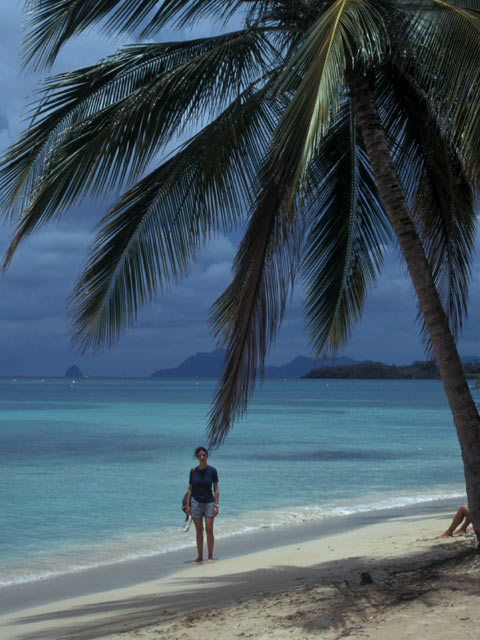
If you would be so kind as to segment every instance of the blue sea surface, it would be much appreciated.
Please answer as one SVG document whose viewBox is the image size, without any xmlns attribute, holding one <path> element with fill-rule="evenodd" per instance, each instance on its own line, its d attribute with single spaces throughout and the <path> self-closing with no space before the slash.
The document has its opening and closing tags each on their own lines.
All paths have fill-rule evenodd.
<svg viewBox="0 0 480 640">
<path fill-rule="evenodd" d="M 205 442 L 205 426 L 216 381 L 170 381 L 150 379 L 119 380 L 93 379 L 0 379 L 0 584 L 23 582 L 194 545 L 194 534 L 180 534 L 183 515 L 179 506 L 187 485 L 194 447 Z M 269 380 L 256 390 L 246 418 L 235 425 L 224 446 L 213 452 L 208 461 L 218 469 L 220 480 L 220 514 L 215 524 L 217 539 L 257 529 L 351 513 L 464 495 L 463 465 L 452 419 L 440 381 L 320 380 Z"/>
</svg>

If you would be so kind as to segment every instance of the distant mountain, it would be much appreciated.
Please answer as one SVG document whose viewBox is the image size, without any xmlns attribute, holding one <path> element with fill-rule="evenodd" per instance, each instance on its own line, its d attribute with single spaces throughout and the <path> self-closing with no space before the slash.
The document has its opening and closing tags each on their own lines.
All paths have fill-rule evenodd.
<svg viewBox="0 0 480 640">
<path fill-rule="evenodd" d="M 219 376 L 225 355 L 225 350 L 219 349 L 209 353 L 201 352 L 188 358 L 178 366 L 174 368 L 157 370 L 150 376 L 154 378 L 216 378 Z"/>
<path fill-rule="evenodd" d="M 219 378 L 225 355 L 225 350 L 217 350 L 209 353 L 199 353 L 186 359 L 178 367 L 158 370 L 153 373 L 151 377 L 156 378 Z M 336 358 L 326 358 L 319 360 L 303 356 L 298 356 L 288 363 L 280 366 L 265 366 L 265 378 L 283 379 L 284 378 L 299 378 L 305 375 L 313 368 L 321 366 L 343 365 L 356 363 L 357 361 L 344 356 Z"/>
<path fill-rule="evenodd" d="M 74 365 L 73 365 L 67 369 L 65 373 L 65 377 L 74 378 L 83 378 L 85 377 L 83 373 L 81 371 L 78 366 Z"/>
</svg>

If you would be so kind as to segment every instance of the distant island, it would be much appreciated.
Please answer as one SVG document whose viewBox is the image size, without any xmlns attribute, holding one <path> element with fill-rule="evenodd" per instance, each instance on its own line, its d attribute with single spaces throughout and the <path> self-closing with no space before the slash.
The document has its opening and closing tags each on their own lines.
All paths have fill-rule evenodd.
<svg viewBox="0 0 480 640">
<path fill-rule="evenodd" d="M 73 365 L 67 369 L 65 373 L 65 377 L 74 378 L 82 378 L 86 377 L 84 375 L 77 365 Z"/>
<path fill-rule="evenodd" d="M 209 353 L 201 352 L 188 358 L 177 367 L 157 370 L 151 376 L 152 378 L 173 379 L 190 379 L 194 378 L 201 379 L 216 379 L 220 376 L 225 356 L 225 350 L 219 349 Z M 283 379 L 300 378 L 305 375 L 315 367 L 321 366 L 348 365 L 359 362 L 345 356 L 334 358 L 325 358 L 317 360 L 313 358 L 304 356 L 298 356 L 286 364 L 278 366 L 265 366 L 264 377 L 268 379 Z"/>
<path fill-rule="evenodd" d="M 400 366 L 394 365 L 388 365 L 381 362 L 365 361 L 349 365 L 337 366 L 321 367 L 313 369 L 302 377 L 312 379 L 318 378 L 319 379 L 387 379 L 440 379 L 438 367 L 434 361 L 417 361 L 409 365 Z M 480 374 L 480 359 L 476 357 L 469 357 L 472 359 L 467 363 L 463 357 L 462 359 L 465 373 L 467 378 L 473 378 Z"/>
</svg>

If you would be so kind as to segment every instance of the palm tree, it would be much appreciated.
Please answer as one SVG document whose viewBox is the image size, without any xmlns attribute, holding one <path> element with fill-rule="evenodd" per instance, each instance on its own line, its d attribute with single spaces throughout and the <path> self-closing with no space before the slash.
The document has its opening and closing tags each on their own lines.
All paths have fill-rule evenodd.
<svg viewBox="0 0 480 640">
<path fill-rule="evenodd" d="M 227 346 L 226 362 L 210 415 L 209 434 L 212 445 L 222 443 L 235 419 L 244 413 L 258 371 L 274 338 L 296 275 L 303 272 L 307 326 L 316 354 L 343 346 L 361 313 L 368 290 L 379 274 L 386 245 L 396 237 L 416 291 L 425 346 L 435 354 L 458 434 L 464 464 L 468 498 L 475 530 L 480 533 L 480 420 L 464 377 L 454 338 L 463 328 L 474 239 L 480 119 L 477 107 L 480 83 L 480 0 L 417 0 L 231 0 L 93 0 L 28 0 L 25 62 L 40 67 L 51 64 L 66 41 L 99 20 L 110 33 L 139 32 L 142 38 L 154 36 L 168 23 L 184 27 L 204 18 L 243 20 L 238 30 L 188 41 L 142 43 L 124 48 L 96 65 L 46 79 L 30 128 L 8 150 L 0 176 L 3 209 L 18 223 L 4 262 L 7 266 L 21 240 L 78 201 L 87 191 L 94 195 L 127 185 L 127 190 L 101 221 L 98 234 L 69 304 L 73 339 L 83 349 L 98 349 L 112 344 L 154 293 L 183 275 L 204 241 L 213 233 L 227 232 L 247 219 L 246 232 L 237 252 L 232 283 L 212 307 L 212 328 L 219 342 Z M 158 162 L 158 155 L 175 139 L 181 146 Z"/>
</svg>

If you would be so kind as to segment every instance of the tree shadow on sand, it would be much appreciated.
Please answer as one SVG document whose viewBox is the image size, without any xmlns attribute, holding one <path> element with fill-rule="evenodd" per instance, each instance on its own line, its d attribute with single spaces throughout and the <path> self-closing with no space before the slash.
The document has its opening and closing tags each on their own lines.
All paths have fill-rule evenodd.
<svg viewBox="0 0 480 640">
<path fill-rule="evenodd" d="M 198 579 L 173 579 L 172 589 L 166 594 L 150 594 L 129 599 L 100 601 L 94 604 L 67 609 L 61 609 L 40 615 L 16 618 L 15 623 L 21 625 L 52 622 L 52 627 L 16 636 L 20 640 L 86 640 L 172 621 L 176 617 L 180 625 L 185 615 L 196 611 L 194 621 L 206 612 L 210 617 L 212 608 L 220 614 L 227 607 L 235 607 L 253 598 L 265 600 L 265 605 L 275 610 L 275 602 L 282 603 L 284 614 L 271 621 L 285 628 L 300 627 L 306 630 L 320 632 L 333 627 L 341 632 L 405 602 L 421 598 L 427 603 L 435 601 L 435 593 L 444 588 L 448 573 L 448 589 L 474 590 L 477 594 L 479 567 L 472 573 L 466 569 L 478 564 L 473 555 L 473 540 L 464 538 L 446 542 L 441 540 L 433 547 L 399 557 L 376 559 L 361 557 L 322 562 L 310 567 L 282 566 L 211 577 L 199 575 Z M 364 573 L 372 577 L 371 584 L 366 583 Z M 63 618 L 65 625 L 58 625 Z"/>
</svg>

